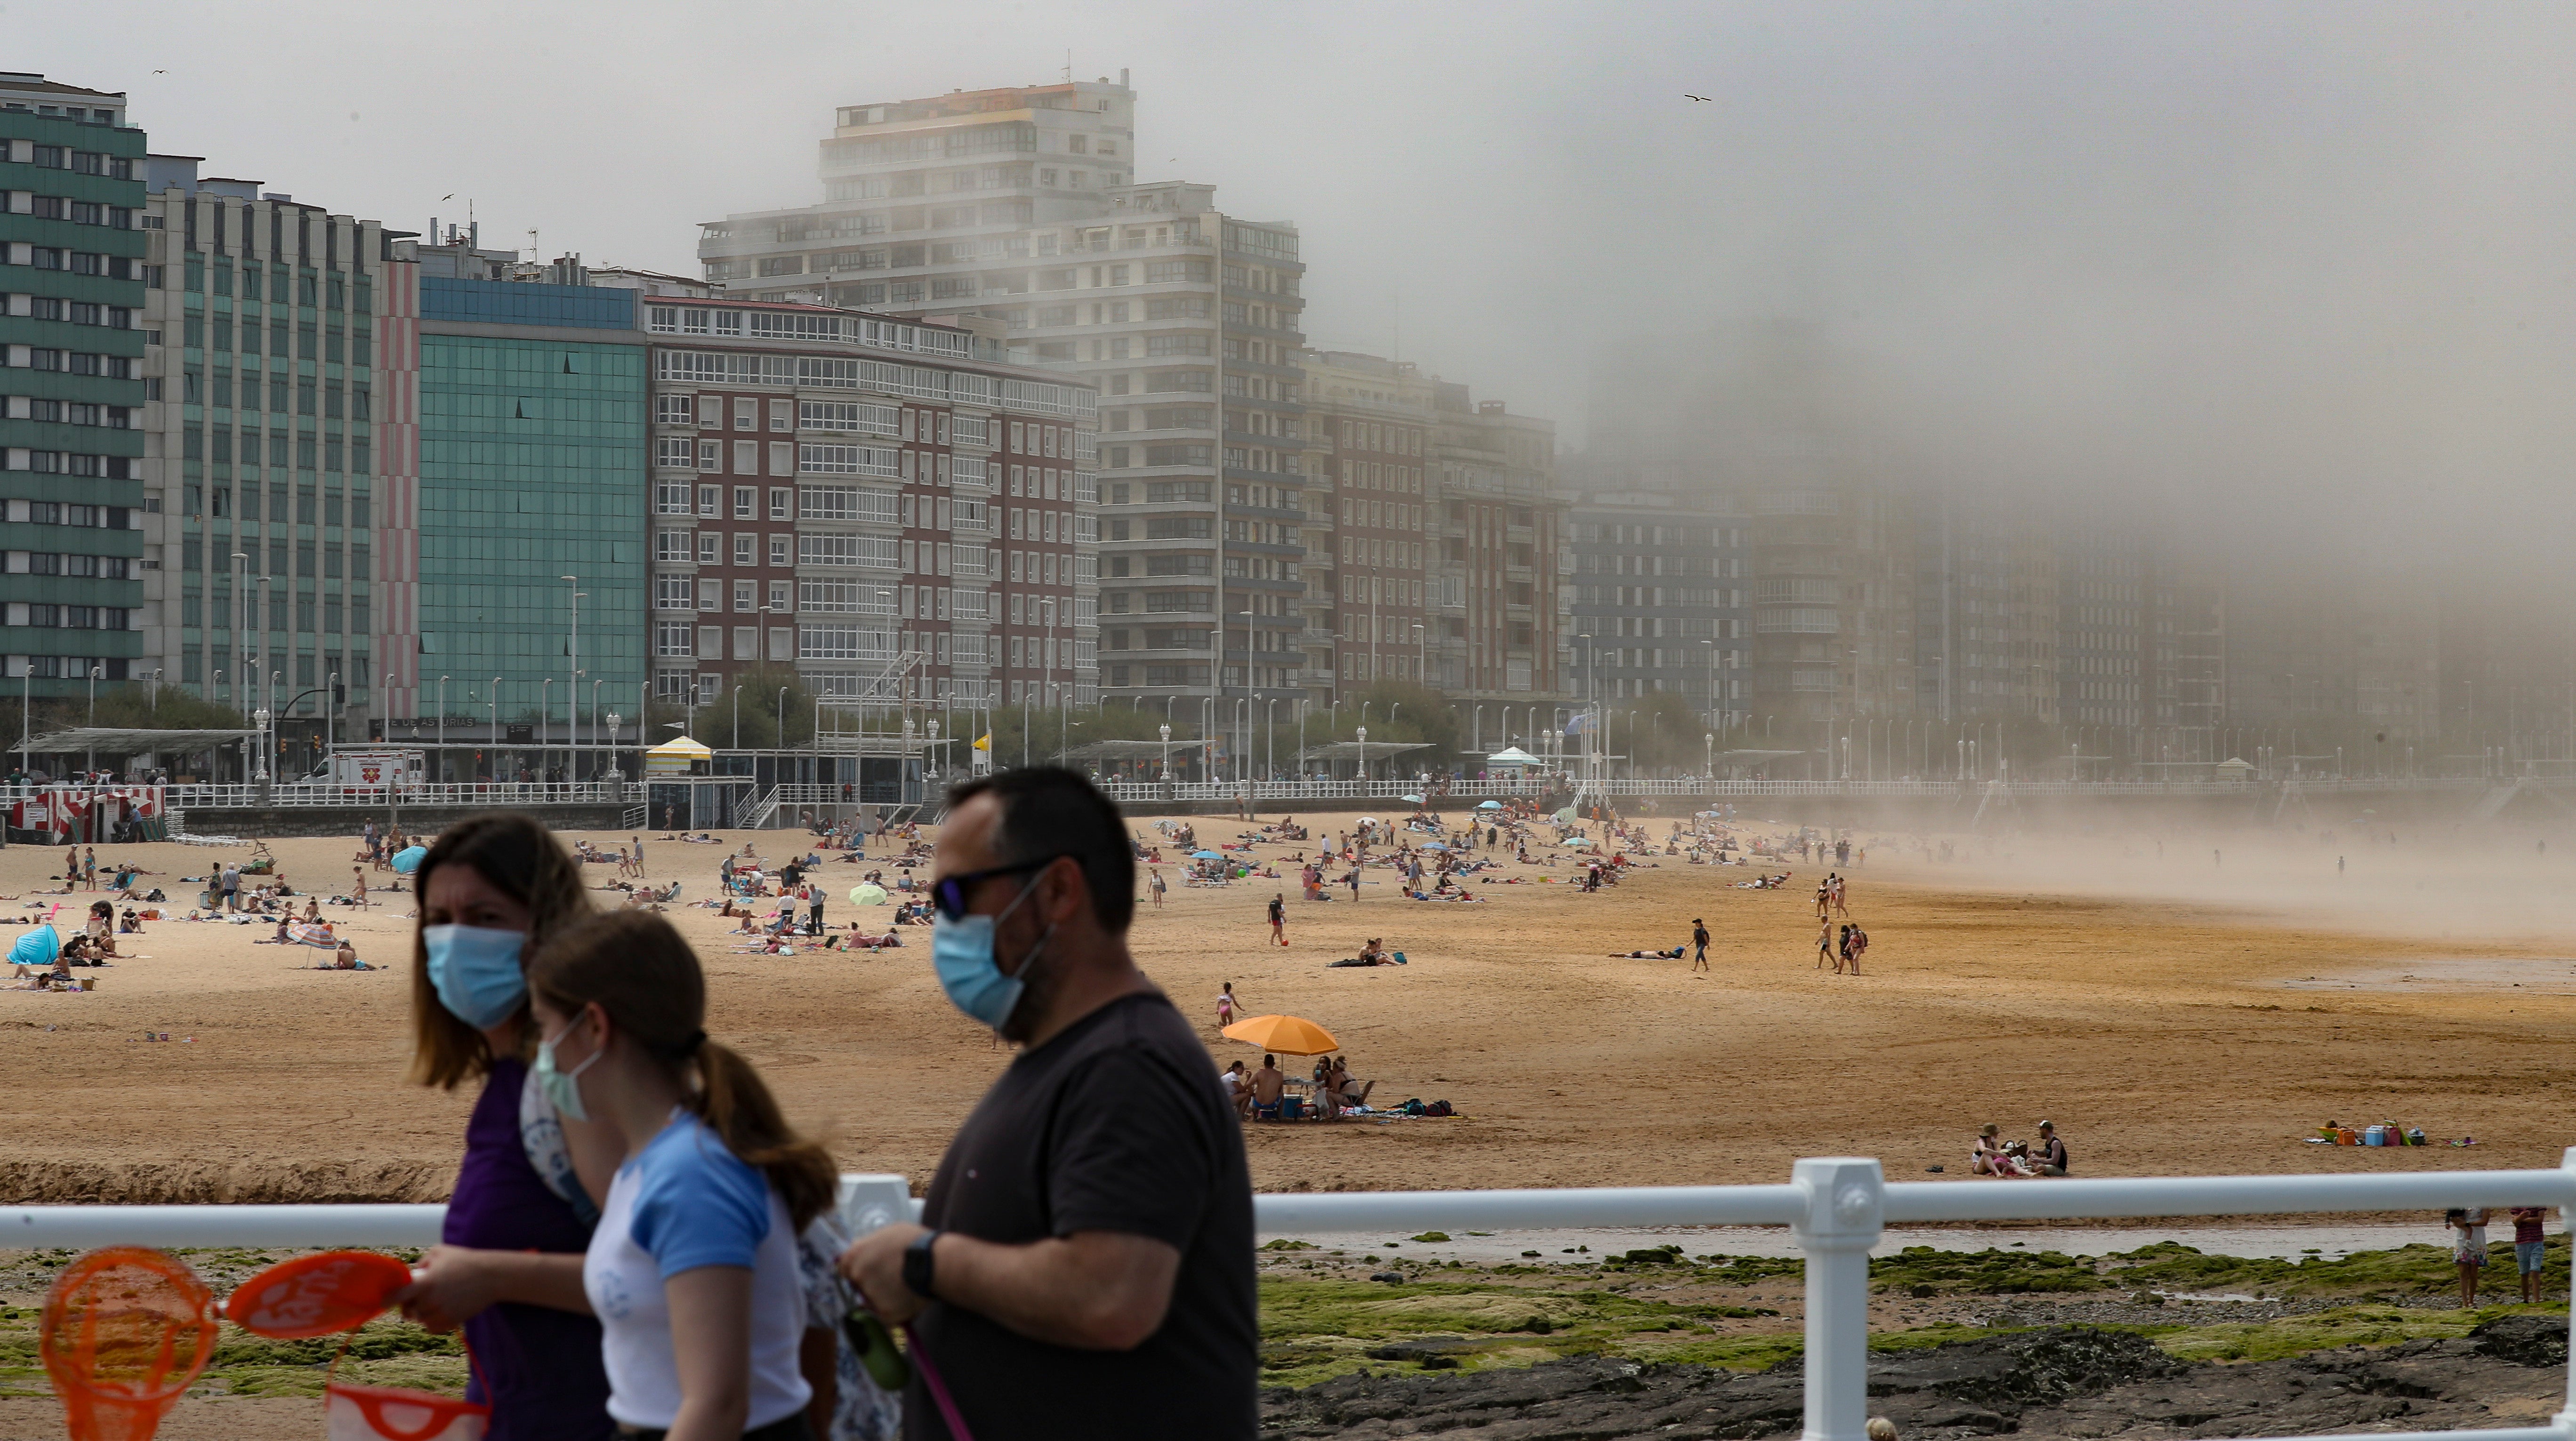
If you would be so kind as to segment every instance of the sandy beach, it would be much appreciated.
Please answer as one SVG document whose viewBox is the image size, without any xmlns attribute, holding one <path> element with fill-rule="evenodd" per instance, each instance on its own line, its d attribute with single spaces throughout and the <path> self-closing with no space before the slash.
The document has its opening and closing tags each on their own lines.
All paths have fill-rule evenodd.
<svg viewBox="0 0 2576 1441">
<path fill-rule="evenodd" d="M 1894 1177 L 1960 1176 L 1975 1126 L 1993 1120 L 2011 1137 L 2053 1118 L 2085 1174 L 2556 1165 L 2564 1139 L 2565 1042 L 2576 1025 L 2576 963 L 2491 891 L 2565 896 L 2526 841 L 2527 875 L 2490 858 L 2391 846 L 2340 876 L 2312 837 L 2230 837 L 2223 870 L 2193 841 L 2043 836 L 1968 843 L 1946 864 L 1925 838 L 1863 837 L 1872 854 L 1852 871 L 1852 911 L 1875 941 L 1860 978 L 1815 969 L 1812 888 L 1826 867 L 1797 863 L 1784 890 L 1736 889 L 1756 871 L 1661 861 L 1594 895 L 1567 886 L 1568 864 L 1507 864 L 1474 905 L 1405 902 L 1387 872 L 1374 872 L 1358 903 L 1297 900 L 1294 869 L 1141 907 L 1134 948 L 1210 1042 L 1212 1064 L 1259 1055 L 1216 1035 L 1213 998 L 1231 980 L 1248 1013 L 1291 1012 L 1330 1027 L 1378 1101 L 1449 1099 L 1460 1120 L 1253 1127 L 1252 1170 L 1264 1190 L 1777 1181 L 1799 1154 L 1876 1154 Z M 26 1102 L 0 1185 L 19 1201 L 439 1199 L 449 1185 L 469 1097 L 404 1085 L 413 901 L 371 874 L 375 906 L 324 911 L 377 970 L 315 970 L 327 951 L 259 943 L 274 927 L 152 922 L 86 995 L 0 991 L 0 1055 Z M 686 887 L 671 916 L 699 947 L 714 983 L 712 1029 L 759 1060 L 796 1118 L 828 1135 L 844 1169 L 927 1177 L 950 1131 L 1010 1053 L 948 1006 L 929 973 L 926 928 L 899 951 L 745 955 L 706 908 L 719 858 L 749 840 L 774 864 L 806 838 L 770 831 L 713 845 L 649 842 L 648 874 Z M 167 844 L 100 849 L 141 863 L 184 915 L 211 867 L 248 852 Z M 2327 1120 L 2399 1122 L 2476 1147 L 2391 1151 L 2307 1146 L 2299 1138 Z M 288 879 L 325 895 L 348 888 L 353 838 L 273 842 Z M 57 896 L 60 850 L 0 851 L 0 894 L 78 911 L 91 895 Z M 1714 935 L 1712 971 L 1607 954 L 1679 945 L 1700 916 Z M 866 866 L 827 863 L 833 925 L 889 915 L 844 899 Z M 1372 935 L 1409 955 L 1406 967 L 1327 970 Z M 1275 889 L 1289 892 L 1288 948 L 1268 946 L 1262 907 Z M 1200 817 L 1202 842 L 1234 837 L 1242 822 Z M 1265 862 L 1313 847 L 1263 845 Z"/>
</svg>

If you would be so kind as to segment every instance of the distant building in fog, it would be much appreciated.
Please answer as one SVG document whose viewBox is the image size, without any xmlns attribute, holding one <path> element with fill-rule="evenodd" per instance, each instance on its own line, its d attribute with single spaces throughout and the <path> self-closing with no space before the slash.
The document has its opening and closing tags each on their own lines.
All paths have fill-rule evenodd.
<svg viewBox="0 0 2576 1441">
<path fill-rule="evenodd" d="M 991 318 L 1033 362 L 1067 368 L 1101 395 L 1101 451 L 1082 454 L 1076 495 L 1082 530 L 1074 609 L 1087 637 L 1096 615 L 1112 644 L 1097 656 L 1086 638 L 1075 656 L 1076 699 L 1295 699 L 1309 683 L 1303 575 L 1311 434 L 1303 406 L 1301 262 L 1295 226 L 1224 213 L 1207 184 L 1135 184 L 1134 93 L 1105 81 L 994 89 L 842 107 L 821 150 L 822 204 L 730 216 L 705 227 L 699 249 L 708 280 L 759 300 L 814 300 L 931 319 Z M 1096 518 L 1125 539 L 1092 546 Z"/>
<path fill-rule="evenodd" d="M 1749 525 L 1738 496 L 1704 490 L 1681 494 L 1643 489 L 1594 489 L 1574 494 L 1569 516 L 1573 574 L 1571 688 L 1579 695 L 1616 702 L 1663 692 L 1680 695 L 1718 729 L 1740 724 L 1751 705 Z"/>
</svg>

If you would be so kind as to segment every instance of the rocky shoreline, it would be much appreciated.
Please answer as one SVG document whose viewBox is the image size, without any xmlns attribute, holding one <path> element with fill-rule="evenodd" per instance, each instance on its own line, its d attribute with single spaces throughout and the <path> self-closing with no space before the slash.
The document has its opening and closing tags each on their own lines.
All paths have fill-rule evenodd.
<svg viewBox="0 0 2576 1441">
<path fill-rule="evenodd" d="M 2135 1333 L 2063 1326 L 1871 1355 L 1871 1413 L 1892 1419 L 1906 1441 L 1944 1441 L 2009 1432 L 2026 1437 L 2173 1438 L 2536 1425 L 2559 1408 L 2565 1394 L 2569 1328 L 2563 1319 L 2519 1314 L 2490 1321 L 2463 1337 L 2372 1348 L 2348 1347 L 2266 1362 L 2230 1364 L 2178 1362 Z M 1264 1437 L 1410 1439 L 1471 1429 L 1479 1441 L 1709 1441 L 1793 1434 L 1800 1429 L 1804 1372 L 1796 1358 L 1759 1373 L 1585 1356 L 1522 1368 L 1345 1375 L 1301 1389 L 1275 1388 L 1263 1393 Z M 1439 1338 L 1428 1338 L 1388 1361 L 1437 1364 Z"/>
</svg>

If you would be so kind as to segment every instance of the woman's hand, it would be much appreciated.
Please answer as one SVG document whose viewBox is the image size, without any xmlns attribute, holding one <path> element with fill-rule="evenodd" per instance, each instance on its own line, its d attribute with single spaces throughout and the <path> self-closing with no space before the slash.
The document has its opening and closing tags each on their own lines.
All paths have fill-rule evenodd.
<svg viewBox="0 0 2576 1441">
<path fill-rule="evenodd" d="M 427 1251 L 415 1271 L 415 1280 L 392 1297 L 405 1318 L 434 1332 L 450 1332 L 500 1299 L 497 1275 L 485 1260 L 493 1253 L 441 1244 Z"/>
<path fill-rule="evenodd" d="M 579 1253 L 547 1253 L 487 1250 L 441 1245 L 426 1251 L 411 1283 L 392 1298 L 405 1317 L 435 1332 L 451 1331 L 496 1303 L 512 1302 L 589 1315 L 591 1309 L 582 1284 L 583 1256 Z"/>
</svg>

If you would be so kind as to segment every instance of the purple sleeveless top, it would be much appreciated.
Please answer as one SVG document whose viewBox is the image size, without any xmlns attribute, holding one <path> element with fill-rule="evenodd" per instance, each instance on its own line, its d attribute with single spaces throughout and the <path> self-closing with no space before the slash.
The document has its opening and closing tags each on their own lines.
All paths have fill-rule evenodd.
<svg viewBox="0 0 2576 1441">
<path fill-rule="evenodd" d="M 588 1441 L 613 1437 L 599 1323 L 590 1316 L 516 1303 L 498 1303 L 463 1325 L 478 1374 L 467 1397 L 493 1406 L 487 1441 Z M 510 1057 L 495 1062 L 469 1120 L 464 1157 L 444 1221 L 442 1239 L 447 1244 L 478 1249 L 582 1254 L 590 1235 L 567 1203 L 548 1189 L 526 1156 L 519 1127 L 519 1101 L 526 1074 L 525 1063 Z"/>
</svg>

